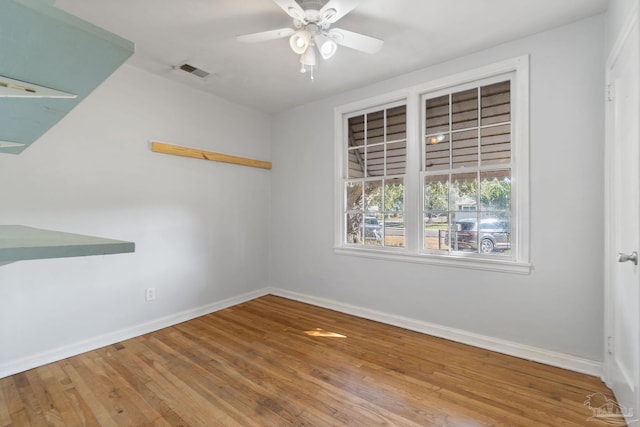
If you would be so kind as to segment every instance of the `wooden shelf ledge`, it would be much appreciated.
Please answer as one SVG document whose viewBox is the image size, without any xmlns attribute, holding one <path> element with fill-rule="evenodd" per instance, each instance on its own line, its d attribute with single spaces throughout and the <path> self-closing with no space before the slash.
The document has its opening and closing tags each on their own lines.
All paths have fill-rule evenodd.
<svg viewBox="0 0 640 427">
<path fill-rule="evenodd" d="M 272 163 L 270 162 L 258 160 L 213 152 L 192 148 L 152 141 L 152 151 L 155 152 L 174 155 L 200 159 L 228 163 L 272 170 Z"/>
</svg>

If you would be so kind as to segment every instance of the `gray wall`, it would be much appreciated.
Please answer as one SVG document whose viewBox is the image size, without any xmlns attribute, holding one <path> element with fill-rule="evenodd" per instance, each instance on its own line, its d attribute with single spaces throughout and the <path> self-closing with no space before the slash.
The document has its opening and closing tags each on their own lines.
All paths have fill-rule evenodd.
<svg viewBox="0 0 640 427">
<path fill-rule="evenodd" d="M 135 254 L 17 262 L 0 267 L 0 369 L 26 359 L 114 333 L 271 286 L 595 360 L 602 360 L 603 121 L 604 53 L 632 0 L 614 0 L 606 23 L 602 16 L 516 41 L 270 117 L 187 88 L 125 65 L 61 122 L 20 156 L 0 155 L 0 224 L 17 224 L 136 241 Z M 333 107 L 524 54 L 531 54 L 531 164 L 532 274 L 525 276 L 340 256 L 333 254 L 334 182 Z M 148 141 L 157 140 L 275 162 L 272 172 L 256 169 L 151 153 Z M 157 287 L 158 301 L 144 303 L 144 288 Z"/>
<path fill-rule="evenodd" d="M 604 121 L 603 76 L 605 27 L 603 16 L 597 16 L 577 23 L 516 41 L 312 104 L 278 115 L 272 123 L 272 156 L 275 166 L 272 176 L 272 207 L 270 284 L 275 287 L 409 318 L 441 325 L 598 361 L 602 360 L 603 312 L 602 298 L 603 290 L 603 153 Z M 531 257 L 534 269 L 528 276 L 360 258 L 333 254 L 334 222 L 334 107 L 517 56 L 530 53 L 531 69 Z"/>
<path fill-rule="evenodd" d="M 638 8 L 638 0 L 610 0 L 608 4 L 606 26 L 606 53 L 608 54 L 616 41 L 623 26 L 625 25 L 634 6 Z"/>
<path fill-rule="evenodd" d="M 125 65 L 51 130 L 20 156 L 0 155 L 0 224 L 15 224 L 134 241 L 137 251 L 132 254 L 15 262 L 0 267 L 0 377 L 3 367 L 33 357 L 117 332 L 265 287 L 267 283 L 270 173 L 265 170 L 153 153 L 148 142 L 154 140 L 269 161 L 270 117 Z M 157 301 L 145 303 L 144 288 L 156 287 Z"/>
</svg>

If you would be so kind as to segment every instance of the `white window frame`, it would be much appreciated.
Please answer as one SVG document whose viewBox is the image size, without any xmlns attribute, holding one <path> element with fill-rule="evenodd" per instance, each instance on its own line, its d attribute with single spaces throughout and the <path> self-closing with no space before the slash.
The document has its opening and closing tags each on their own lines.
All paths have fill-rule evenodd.
<svg viewBox="0 0 640 427">
<path fill-rule="evenodd" d="M 335 139 L 335 231 L 334 250 L 336 254 L 464 268 L 525 274 L 529 274 L 532 267 L 530 261 L 529 150 L 529 59 L 528 54 L 460 73 L 395 92 L 334 108 Z M 422 179 L 423 175 L 421 171 L 422 153 L 421 106 L 423 95 L 482 80 L 513 73 L 511 89 L 512 95 L 511 111 L 512 153 L 511 177 L 512 181 L 512 236 L 515 243 L 512 247 L 512 255 L 506 258 L 430 252 L 422 249 L 423 221 Z M 398 101 L 405 101 L 407 106 L 407 159 L 405 185 L 405 248 L 394 248 L 345 244 L 344 206 L 344 185 L 347 175 L 345 152 L 346 118 L 360 111 L 370 110 Z"/>
<path fill-rule="evenodd" d="M 350 119 L 360 115 L 366 115 L 384 110 L 386 111 L 401 106 L 406 106 L 406 100 L 402 99 L 395 101 L 379 105 L 352 113 L 343 115 L 343 121 L 347 124 Z M 344 186 L 348 181 L 359 181 L 365 184 L 368 182 L 385 182 L 390 178 L 402 178 L 406 191 L 407 168 L 407 164 L 405 160 L 405 173 L 396 175 L 387 175 L 386 165 L 387 165 L 385 160 L 385 171 L 384 175 L 372 176 L 368 176 L 360 178 L 349 178 L 346 175 L 343 180 L 343 194 L 345 193 Z M 394 251 L 405 251 L 404 247 L 383 246 L 385 250 Z M 358 248 L 362 246 L 361 244 L 351 244 L 344 242 L 345 247 L 353 247 Z M 406 133 L 405 144 L 408 150 L 409 139 L 407 126 Z M 348 157 L 345 157 L 346 161 L 344 166 L 346 172 L 348 169 Z M 344 132 L 348 132 L 348 124 L 343 127 Z M 386 132 L 383 144 L 386 145 L 389 141 L 386 140 Z M 342 138 L 348 138 L 348 134 L 344 133 Z M 369 147 L 369 144 L 365 144 L 362 148 Z M 383 241 L 385 229 L 383 224 Z M 368 212 L 365 210 L 363 213 L 365 216 Z M 344 207 L 345 200 L 341 204 Z M 393 143 L 398 141 L 390 141 Z M 345 210 L 342 214 L 346 214 Z M 376 245 L 372 246 L 381 247 Z M 379 145 L 380 143 L 375 144 Z M 406 202 L 406 193 L 405 200 Z"/>
</svg>

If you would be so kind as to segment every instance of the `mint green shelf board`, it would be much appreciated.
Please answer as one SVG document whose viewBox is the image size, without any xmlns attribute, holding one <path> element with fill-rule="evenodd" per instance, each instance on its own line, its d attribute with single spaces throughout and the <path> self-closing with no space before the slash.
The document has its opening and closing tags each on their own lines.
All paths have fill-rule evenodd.
<svg viewBox="0 0 640 427">
<path fill-rule="evenodd" d="M 71 257 L 125 253 L 135 252 L 135 243 L 124 241 L 70 233 L 47 230 L 18 225 L 0 225 L 0 263 L 26 260 Z"/>
<path fill-rule="evenodd" d="M 52 0 L 0 0 L 0 76 L 55 89 L 77 95 L 76 99 L 36 98 L 0 98 L 0 140 L 21 144 L 8 147 L 0 147 L 0 153 L 19 154 L 60 120 L 128 59 L 135 52 L 133 43 L 93 25 L 54 7 Z"/>
</svg>

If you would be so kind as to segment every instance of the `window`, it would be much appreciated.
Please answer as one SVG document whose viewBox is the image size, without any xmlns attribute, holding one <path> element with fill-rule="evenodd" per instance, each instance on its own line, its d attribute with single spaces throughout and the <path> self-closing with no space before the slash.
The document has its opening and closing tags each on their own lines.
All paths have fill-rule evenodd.
<svg viewBox="0 0 640 427">
<path fill-rule="evenodd" d="M 345 225 L 345 242 L 351 244 L 398 247 L 405 247 L 404 206 L 404 177 L 406 170 L 407 131 L 406 126 L 406 105 L 390 105 L 376 110 L 347 117 L 347 149 L 348 169 L 344 192 L 346 196 L 344 217 Z"/>
<path fill-rule="evenodd" d="M 336 252 L 344 254 L 522 273 L 529 273 L 528 232 L 529 215 L 528 196 L 528 57 L 524 56 L 384 96 L 336 109 L 337 210 Z"/>
<path fill-rule="evenodd" d="M 422 115 L 424 123 L 423 152 L 423 196 L 424 209 L 423 250 L 450 253 L 476 253 L 491 257 L 509 257 L 511 253 L 511 120 L 511 74 L 482 82 L 474 82 L 472 86 L 455 87 L 422 96 Z"/>
</svg>

